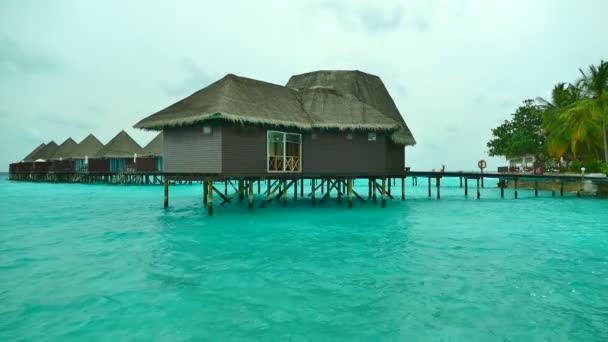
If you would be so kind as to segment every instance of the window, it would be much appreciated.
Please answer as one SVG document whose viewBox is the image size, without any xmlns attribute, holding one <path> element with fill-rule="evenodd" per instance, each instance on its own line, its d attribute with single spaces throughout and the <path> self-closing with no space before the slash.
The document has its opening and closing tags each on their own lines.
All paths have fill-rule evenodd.
<svg viewBox="0 0 608 342">
<path fill-rule="evenodd" d="M 297 134 L 273 131 L 267 131 L 267 150 L 268 172 L 301 172 L 301 135 Z"/>
<path fill-rule="evenodd" d="M 202 130 L 203 135 L 211 135 L 212 133 L 212 127 L 210 126 L 204 126 L 203 125 Z"/>
<path fill-rule="evenodd" d="M 376 132 L 371 132 L 369 133 L 368 134 L 368 141 L 376 141 L 377 137 L 376 136 Z"/>
</svg>

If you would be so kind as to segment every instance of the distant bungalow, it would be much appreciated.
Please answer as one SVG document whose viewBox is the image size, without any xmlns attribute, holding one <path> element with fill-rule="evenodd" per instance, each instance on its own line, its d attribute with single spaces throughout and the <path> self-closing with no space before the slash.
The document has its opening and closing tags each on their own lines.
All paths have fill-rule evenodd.
<svg viewBox="0 0 608 342">
<path fill-rule="evenodd" d="M 102 148 L 97 152 L 93 158 L 89 159 L 89 172 L 96 172 L 105 173 L 116 172 L 120 173 L 131 170 L 134 170 L 134 160 L 142 151 L 141 146 L 129 135 L 124 130 L 120 132 L 113 138 Z"/>
<path fill-rule="evenodd" d="M 318 71 L 291 77 L 287 85 L 283 86 L 230 74 L 186 98 L 138 122 L 136 128 L 163 131 L 163 171 L 167 174 L 197 174 L 229 177 L 266 176 L 281 174 L 296 174 L 309 177 L 344 177 L 369 176 L 380 177 L 404 171 L 404 146 L 415 145 L 415 140 L 380 78 L 360 71 Z"/>
</svg>

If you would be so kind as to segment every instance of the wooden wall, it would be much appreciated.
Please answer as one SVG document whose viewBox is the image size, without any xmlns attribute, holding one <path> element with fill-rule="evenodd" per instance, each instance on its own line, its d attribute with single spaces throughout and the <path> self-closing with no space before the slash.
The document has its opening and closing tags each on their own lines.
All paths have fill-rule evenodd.
<svg viewBox="0 0 608 342">
<path fill-rule="evenodd" d="M 218 125 L 213 125 L 212 134 L 204 136 L 201 125 L 194 126 L 166 129 L 164 130 L 163 155 L 163 168 L 164 172 L 175 173 L 221 173 L 222 169 L 222 162 L 221 158 L 222 148 L 222 127 Z"/>
</svg>

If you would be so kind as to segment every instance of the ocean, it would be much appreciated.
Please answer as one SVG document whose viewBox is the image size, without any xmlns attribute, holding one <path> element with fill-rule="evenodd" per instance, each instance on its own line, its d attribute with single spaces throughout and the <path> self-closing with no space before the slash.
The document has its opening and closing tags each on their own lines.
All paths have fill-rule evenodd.
<svg viewBox="0 0 608 342">
<path fill-rule="evenodd" d="M 548 191 L 535 198 L 533 191 L 520 190 L 516 201 L 510 189 L 502 200 L 495 181 L 487 180 L 479 201 L 475 198 L 473 181 L 466 199 L 456 180 L 442 180 L 442 200 L 426 197 L 426 180 L 420 179 L 418 188 L 406 183 L 406 200 L 388 200 L 385 210 L 378 204 L 355 201 L 351 211 L 344 197 L 340 203 L 334 197 L 313 208 L 309 200 L 290 200 L 286 208 L 279 202 L 257 209 L 262 196 L 255 194 L 256 208 L 248 211 L 247 202 L 217 206 L 210 218 L 202 205 L 202 184 L 170 186 L 170 207 L 164 210 L 162 186 L 127 186 L 10 182 L 4 173 L 0 177 L 0 341 L 25 340 L 73 341 L 163 340 L 239 340 L 317 341 L 326 340 L 456 340 L 551 340 L 606 341 L 608 337 L 608 200 L 577 198 L 574 194 L 553 198 Z M 354 189 L 367 196 L 366 181 L 357 181 Z M 400 195 L 399 183 L 392 190 Z"/>
</svg>

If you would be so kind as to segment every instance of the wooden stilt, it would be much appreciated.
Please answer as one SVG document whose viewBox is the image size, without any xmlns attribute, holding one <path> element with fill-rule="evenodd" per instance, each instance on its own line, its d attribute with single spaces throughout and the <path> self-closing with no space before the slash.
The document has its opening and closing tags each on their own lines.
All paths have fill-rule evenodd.
<svg viewBox="0 0 608 342">
<path fill-rule="evenodd" d="M 259 195 L 261 192 L 261 180 L 258 180 L 257 183 L 257 191 Z"/>
<path fill-rule="evenodd" d="M 207 183 L 207 192 L 208 200 L 207 198 L 208 213 L 210 216 L 213 215 L 213 182 L 210 180 L 208 180 Z"/>
<path fill-rule="evenodd" d="M 249 187 L 248 191 L 248 195 L 249 209 L 253 209 L 253 182 L 251 181 L 249 181 L 248 186 Z M 258 184 L 259 186 L 259 183 Z"/>
<path fill-rule="evenodd" d="M 228 195 L 228 181 L 227 178 L 224 182 L 224 195 Z"/>
<path fill-rule="evenodd" d="M 208 189 L 207 186 L 206 181 L 203 181 L 203 203 L 205 207 L 207 204 L 207 193 Z"/>
<path fill-rule="evenodd" d="M 436 185 L 437 199 L 440 199 L 440 189 L 441 179 L 442 178 L 438 177 L 436 179 Z"/>
<path fill-rule="evenodd" d="M 514 181 L 514 198 L 517 199 L 518 197 L 518 178 L 515 178 Z"/>
<path fill-rule="evenodd" d="M 372 179 L 372 184 L 373 188 L 372 195 L 373 203 L 376 203 L 377 199 L 377 194 L 376 196 L 377 190 L 377 186 L 376 179 Z"/>
<path fill-rule="evenodd" d="M 428 177 L 428 197 L 431 197 L 431 177 Z"/>
<path fill-rule="evenodd" d="M 468 178 L 465 177 L 464 180 L 464 185 L 465 191 L 464 193 L 466 198 L 468 195 Z"/>
<path fill-rule="evenodd" d="M 386 205 L 386 178 L 383 177 L 382 180 L 382 193 L 381 197 L 382 203 L 382 207 L 383 209 Z"/>
<path fill-rule="evenodd" d="M 352 208 L 352 204 L 353 194 L 352 186 L 353 180 L 349 178 L 347 182 L 348 201 L 348 207 L 351 208 Z"/>
<path fill-rule="evenodd" d="M 406 181 L 405 177 L 401 177 L 401 199 L 404 200 L 405 198 L 405 179 Z"/>
<path fill-rule="evenodd" d="M 534 186 L 535 193 L 535 197 L 538 197 L 538 181 L 535 181 L 535 186 L 534 184 L 535 188 Z"/>
<path fill-rule="evenodd" d="M 169 199 L 169 183 L 167 178 L 165 178 L 164 183 L 164 208 L 166 208 L 168 207 Z"/>
<path fill-rule="evenodd" d="M 481 187 L 484 188 L 485 188 L 484 182 L 484 178 L 485 177 L 481 176 Z"/>
<path fill-rule="evenodd" d="M 337 193 L 337 198 L 338 202 L 341 202 L 342 192 L 341 190 L 342 188 L 341 180 L 336 180 L 336 188 L 335 186 Z"/>
<path fill-rule="evenodd" d="M 391 182 L 392 184 L 391 178 L 388 178 L 388 194 L 391 195 Z"/>
<path fill-rule="evenodd" d="M 372 180 L 370 179 L 368 179 L 368 199 L 371 199 L 372 197 Z"/>
<path fill-rule="evenodd" d="M 502 180 L 499 180 L 499 184 L 500 188 L 501 198 L 504 198 L 504 190 L 505 184 L 504 180 L 500 179 Z"/>
<path fill-rule="evenodd" d="M 286 206 L 287 204 L 287 184 L 285 179 L 283 179 L 282 182 L 282 192 L 283 206 Z"/>
<path fill-rule="evenodd" d="M 238 198 L 239 203 L 241 203 L 244 198 L 244 192 L 243 194 L 244 188 L 244 183 L 242 179 L 239 179 L 238 182 L 238 189 L 239 193 Z"/>
<path fill-rule="evenodd" d="M 480 179 L 478 178 L 476 179 L 477 189 L 477 199 L 480 199 Z"/>
<path fill-rule="evenodd" d="M 315 206 L 316 202 L 315 191 L 315 178 L 311 179 L 311 195 L 312 205 Z"/>
<path fill-rule="evenodd" d="M 463 186 L 463 177 L 459 177 L 460 183 L 460 188 L 464 187 Z"/>
<path fill-rule="evenodd" d="M 564 192 L 564 185 L 563 181 L 560 181 L 560 196 L 562 196 L 563 198 Z"/>
<path fill-rule="evenodd" d="M 298 193 L 298 180 L 296 180 L 298 179 L 294 180 L 294 186 L 293 184 L 294 190 L 294 201 L 297 201 Z"/>
<path fill-rule="evenodd" d="M 300 179 L 300 195 L 303 196 L 304 196 L 304 178 Z"/>
</svg>

